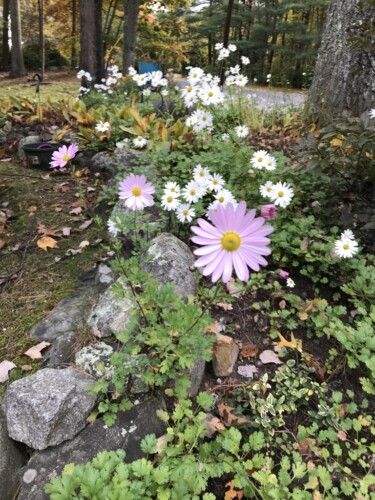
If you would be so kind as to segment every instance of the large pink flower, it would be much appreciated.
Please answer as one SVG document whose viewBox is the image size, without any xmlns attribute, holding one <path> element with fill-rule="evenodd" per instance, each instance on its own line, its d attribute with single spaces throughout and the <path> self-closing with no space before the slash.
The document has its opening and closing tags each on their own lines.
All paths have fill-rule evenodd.
<svg viewBox="0 0 375 500">
<path fill-rule="evenodd" d="M 125 200 L 125 205 L 132 210 L 143 210 L 145 207 L 154 205 L 154 200 L 152 195 L 155 191 L 154 186 L 150 183 L 149 183 L 144 175 L 137 175 L 131 174 L 121 182 L 119 188 L 119 198 Z"/>
<path fill-rule="evenodd" d="M 75 156 L 78 151 L 78 145 L 74 143 L 68 147 L 64 145 L 59 148 L 58 151 L 53 152 L 52 156 L 52 160 L 50 163 L 50 167 L 53 168 L 59 167 L 62 168 Z"/>
<path fill-rule="evenodd" d="M 221 206 L 216 209 L 209 211 L 208 215 L 213 225 L 203 219 L 198 219 L 199 226 L 194 226 L 190 229 L 197 235 L 192 238 L 193 242 L 203 246 L 193 252 L 200 257 L 195 263 L 195 267 L 204 267 L 203 275 L 207 276 L 212 274 L 212 281 L 216 282 L 221 276 L 224 283 L 228 282 L 234 269 L 239 279 L 246 282 L 249 278 L 249 268 L 255 271 L 259 271 L 261 265 L 268 264 L 262 255 L 269 255 L 272 251 L 266 246 L 270 243 L 270 239 L 266 237 L 273 231 L 273 227 L 264 225 L 264 218 L 255 218 L 255 210 L 246 213 L 246 204 L 243 200 L 236 208 L 230 202 L 225 208 Z"/>
</svg>

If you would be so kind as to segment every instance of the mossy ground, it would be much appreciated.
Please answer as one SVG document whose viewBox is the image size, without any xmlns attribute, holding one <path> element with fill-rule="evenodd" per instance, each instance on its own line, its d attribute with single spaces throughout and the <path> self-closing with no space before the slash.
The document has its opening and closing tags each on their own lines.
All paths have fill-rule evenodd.
<svg viewBox="0 0 375 500">
<path fill-rule="evenodd" d="M 2 161 L 0 165 L 0 210 L 7 210 L 10 215 L 3 230 L 0 234 L 0 279 L 0 319 L 0 361 L 7 360 L 12 361 L 19 367 L 11 371 L 11 380 L 22 375 L 22 366 L 29 365 L 28 370 L 37 368 L 39 362 L 30 360 L 22 354 L 38 341 L 29 336 L 29 330 L 63 298 L 74 291 L 79 272 L 91 269 L 99 259 L 106 254 L 103 244 L 103 230 L 94 220 L 86 230 L 78 227 L 93 217 L 92 209 L 99 186 L 98 180 L 85 174 L 78 178 L 71 174 L 61 175 L 54 175 L 47 171 L 26 168 L 17 163 Z M 45 251 L 37 246 L 37 241 L 43 236 L 40 232 L 40 225 L 55 229 L 59 234 L 63 227 L 71 227 L 69 236 L 50 236 L 57 241 L 58 248 L 49 248 Z M 75 255 L 65 255 L 69 249 L 77 250 L 82 241 L 91 243 Z M 77 206 L 81 206 L 82 212 L 76 215 L 68 213 Z M 4 279 L 17 271 L 11 279 Z"/>
</svg>

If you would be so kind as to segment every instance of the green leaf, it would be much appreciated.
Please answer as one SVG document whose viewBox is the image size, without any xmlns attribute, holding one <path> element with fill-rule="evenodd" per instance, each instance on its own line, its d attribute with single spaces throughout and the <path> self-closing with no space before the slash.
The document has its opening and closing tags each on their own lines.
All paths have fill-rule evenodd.
<svg viewBox="0 0 375 500">
<path fill-rule="evenodd" d="M 152 454 L 156 453 L 157 447 L 157 439 L 155 434 L 147 434 L 142 440 L 140 444 L 140 446 L 143 452 L 147 454 Z"/>
<path fill-rule="evenodd" d="M 213 396 L 209 394 L 206 392 L 200 392 L 197 396 L 196 400 L 199 405 L 205 410 L 208 410 L 213 404 Z"/>
<path fill-rule="evenodd" d="M 254 431 L 249 437 L 248 442 L 251 450 L 255 451 L 259 451 L 264 447 L 266 443 L 264 433 L 261 431 Z"/>
</svg>

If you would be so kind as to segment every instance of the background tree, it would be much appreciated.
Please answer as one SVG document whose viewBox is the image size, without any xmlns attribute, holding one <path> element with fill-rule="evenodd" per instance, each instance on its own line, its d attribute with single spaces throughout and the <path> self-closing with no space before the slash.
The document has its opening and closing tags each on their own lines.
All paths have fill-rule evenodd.
<svg viewBox="0 0 375 500">
<path fill-rule="evenodd" d="M 135 49 L 137 34 L 138 20 L 140 8 L 140 0 L 125 0 L 124 5 L 124 28 L 123 51 L 123 73 L 127 74 L 130 67 L 134 66 L 135 60 Z"/>
<path fill-rule="evenodd" d="M 316 64 L 313 81 L 310 90 L 306 110 L 309 117 L 322 123 L 326 123 L 344 112 L 357 116 L 375 106 L 375 90 L 374 86 L 375 66 L 375 2 L 371 0 L 331 0 L 323 38 Z"/>
<path fill-rule="evenodd" d="M 10 57 L 9 44 L 9 0 L 3 0 L 3 9 L 2 14 L 3 12 L 2 23 L 2 51 L 1 68 L 5 71 L 9 69 L 9 61 Z"/>
<path fill-rule="evenodd" d="M 104 73 L 104 62 L 102 36 L 102 0 L 80 0 L 80 68 L 90 73 L 93 78 L 93 81 L 99 83 Z"/>
<path fill-rule="evenodd" d="M 21 22 L 20 7 L 19 0 L 12 0 L 10 3 L 11 33 L 11 39 L 12 43 L 11 52 L 11 63 L 10 78 L 19 77 L 25 75 L 26 73 L 23 56 L 22 47 Z"/>
</svg>

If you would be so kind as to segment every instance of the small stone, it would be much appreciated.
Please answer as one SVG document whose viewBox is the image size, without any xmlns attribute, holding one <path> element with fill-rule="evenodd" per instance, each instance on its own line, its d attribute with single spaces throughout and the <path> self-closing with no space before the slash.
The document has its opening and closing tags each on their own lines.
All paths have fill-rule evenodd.
<svg viewBox="0 0 375 500">
<path fill-rule="evenodd" d="M 35 478 L 37 474 L 37 470 L 35 469 L 28 469 L 24 474 L 22 478 L 23 481 L 28 484 L 32 482 Z"/>
<path fill-rule="evenodd" d="M 212 361 L 214 373 L 216 377 L 220 377 L 229 376 L 233 372 L 234 366 L 238 358 L 239 348 L 232 338 L 228 336 L 216 333 L 217 340 L 213 350 L 213 359 Z"/>
</svg>

